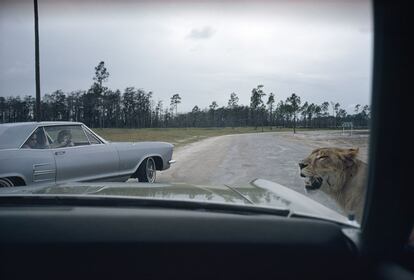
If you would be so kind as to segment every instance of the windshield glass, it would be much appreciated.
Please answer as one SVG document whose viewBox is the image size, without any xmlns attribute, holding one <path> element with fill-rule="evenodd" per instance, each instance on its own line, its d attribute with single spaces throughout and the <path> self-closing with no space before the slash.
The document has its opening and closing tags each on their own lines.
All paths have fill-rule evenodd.
<svg viewBox="0 0 414 280">
<path fill-rule="evenodd" d="M 372 56 L 372 28 L 371 5 L 369 1 L 138 1 L 66 1 L 39 1 L 40 95 L 39 122 L 29 126 L 12 124 L 36 120 L 35 43 L 33 1 L 5 1 L 0 4 L 0 61 L 0 136 L 0 161 L 9 163 L 0 165 L 0 186 L 48 187 L 49 192 L 57 192 L 55 187 L 71 183 L 71 187 L 65 187 L 65 194 L 94 195 L 74 186 L 73 182 L 112 182 L 111 188 L 122 188 L 122 184 L 161 183 L 163 187 L 153 186 L 153 192 L 143 191 L 120 192 L 113 190 L 99 191 L 100 195 L 151 197 L 154 193 L 166 200 L 183 197 L 182 191 L 188 191 L 187 199 L 207 201 L 212 197 L 227 204 L 236 201 L 258 206 L 283 207 L 313 214 L 315 201 L 343 216 L 360 221 L 365 197 L 365 185 L 367 176 Z M 48 149 L 18 148 L 27 141 L 28 148 L 35 139 L 29 138 L 36 128 L 41 132 Z M 178 193 L 173 185 L 178 183 L 187 185 Z M 202 195 L 191 195 L 201 191 Z"/>
</svg>

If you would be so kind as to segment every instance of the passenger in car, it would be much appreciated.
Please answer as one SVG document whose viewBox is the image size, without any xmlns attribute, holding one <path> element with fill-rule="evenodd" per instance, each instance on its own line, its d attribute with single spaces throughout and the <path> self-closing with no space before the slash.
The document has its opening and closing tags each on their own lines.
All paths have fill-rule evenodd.
<svg viewBox="0 0 414 280">
<path fill-rule="evenodd" d="M 22 148 L 27 149 L 43 149 L 48 148 L 48 145 L 45 138 L 42 130 L 41 129 L 37 129 L 29 138 L 22 147 Z"/>
<path fill-rule="evenodd" d="M 36 133 L 33 133 L 30 137 L 25 143 L 22 147 L 22 148 L 29 149 L 33 149 L 38 148 L 37 135 Z"/>
</svg>

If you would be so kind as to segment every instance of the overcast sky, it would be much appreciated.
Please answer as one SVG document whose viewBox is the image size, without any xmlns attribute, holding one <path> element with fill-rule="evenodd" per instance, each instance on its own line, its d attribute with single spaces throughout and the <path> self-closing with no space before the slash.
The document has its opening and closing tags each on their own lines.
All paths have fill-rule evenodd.
<svg viewBox="0 0 414 280">
<path fill-rule="evenodd" d="M 63 1 L 39 0 L 41 90 L 44 95 L 60 88 L 66 92 L 91 87 L 95 65 L 104 60 L 110 74 L 107 86 L 114 90 L 132 86 L 154 92 L 154 101 L 163 100 L 166 105 L 173 94 L 179 93 L 183 99 L 178 111 L 188 111 L 196 105 L 202 108 L 207 107 L 214 100 L 221 106 L 226 105 L 231 92 L 237 93 L 241 104 L 248 105 L 252 88 L 262 83 L 266 93 L 274 92 L 277 102 L 294 92 L 309 102 L 337 101 L 349 111 L 356 104 L 370 104 L 372 56 L 372 18 L 370 1 L 240 1 L 196 1 L 149 1 L 145 2 L 127 1 Z M 33 6 L 31 1 L 0 1 L 0 96 L 34 94 L 34 47 Z"/>
</svg>

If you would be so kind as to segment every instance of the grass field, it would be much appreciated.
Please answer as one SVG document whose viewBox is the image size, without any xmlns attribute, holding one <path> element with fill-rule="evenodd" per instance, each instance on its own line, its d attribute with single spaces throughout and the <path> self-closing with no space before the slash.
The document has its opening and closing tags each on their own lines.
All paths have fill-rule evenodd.
<svg viewBox="0 0 414 280">
<path fill-rule="evenodd" d="M 137 129 L 115 128 L 94 128 L 93 130 L 107 140 L 117 142 L 157 141 L 170 142 L 176 146 L 180 146 L 201 140 L 207 138 L 217 136 L 233 134 L 254 133 L 261 133 L 263 128 L 258 127 L 256 131 L 254 127 L 238 127 L 234 128 L 228 127 L 222 128 L 151 128 Z M 293 131 L 292 128 L 276 128 L 270 129 L 270 127 L 264 127 L 263 132 L 272 132 Z M 315 130 L 313 129 L 308 129 L 298 128 L 297 131 L 304 131 Z"/>
<path fill-rule="evenodd" d="M 113 141 L 127 142 L 130 141 L 162 141 L 169 142 L 177 146 L 183 145 L 210 137 L 232 134 L 251 133 L 261 133 L 262 131 L 261 127 L 258 127 L 256 131 L 253 127 L 243 127 L 233 128 L 228 127 L 224 128 L 157 128 L 135 129 L 109 128 L 100 129 L 98 128 L 92 129 L 106 140 Z M 262 132 L 279 131 L 292 131 L 292 129 L 286 129 L 274 128 L 271 131 L 270 127 L 265 127 Z"/>
</svg>

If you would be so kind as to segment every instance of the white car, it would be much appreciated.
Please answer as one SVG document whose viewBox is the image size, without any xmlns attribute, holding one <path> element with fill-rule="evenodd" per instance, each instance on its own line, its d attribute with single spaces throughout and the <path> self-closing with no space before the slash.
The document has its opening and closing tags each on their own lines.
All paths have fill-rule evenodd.
<svg viewBox="0 0 414 280">
<path fill-rule="evenodd" d="M 141 182 L 154 182 L 156 178 L 156 170 L 164 170 L 169 168 L 172 161 L 173 145 L 169 143 L 159 142 L 136 142 L 132 143 L 122 142 L 113 143 L 106 141 L 80 122 L 27 122 L 21 123 L 0 124 L 0 187 L 53 184 L 72 181 L 125 181 L 131 178 L 137 178 Z"/>
</svg>

